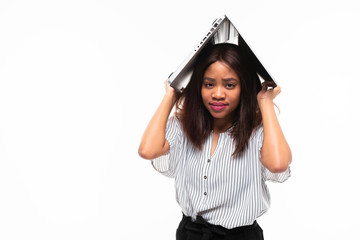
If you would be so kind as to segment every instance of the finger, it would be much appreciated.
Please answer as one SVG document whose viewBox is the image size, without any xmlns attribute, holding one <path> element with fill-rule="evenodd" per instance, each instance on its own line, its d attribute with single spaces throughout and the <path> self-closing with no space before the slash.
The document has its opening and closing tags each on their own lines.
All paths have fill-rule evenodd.
<svg viewBox="0 0 360 240">
<path fill-rule="evenodd" d="M 171 88 L 169 84 L 168 79 L 166 79 L 164 83 L 164 87 L 167 92 L 169 88 Z"/>
<path fill-rule="evenodd" d="M 263 82 L 262 85 L 262 89 L 260 90 L 264 92 L 267 91 L 267 86 L 266 82 Z"/>
<path fill-rule="evenodd" d="M 279 95 L 281 92 L 281 88 L 282 87 L 278 86 L 274 88 L 274 92 L 275 96 Z"/>
<path fill-rule="evenodd" d="M 275 82 L 271 81 L 265 81 L 265 82 L 269 89 L 270 88 L 275 88 L 277 86 Z"/>
<path fill-rule="evenodd" d="M 171 86 L 168 81 L 168 78 L 166 81 L 165 79 L 164 86 L 166 92 L 171 92 L 176 90 L 172 87 Z"/>
</svg>

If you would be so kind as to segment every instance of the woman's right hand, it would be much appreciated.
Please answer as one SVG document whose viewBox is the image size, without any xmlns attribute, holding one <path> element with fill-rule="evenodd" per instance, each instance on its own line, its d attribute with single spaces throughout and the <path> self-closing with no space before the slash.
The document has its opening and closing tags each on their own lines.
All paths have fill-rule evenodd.
<svg viewBox="0 0 360 240">
<path fill-rule="evenodd" d="M 175 89 L 170 86 L 168 82 L 168 80 L 165 80 L 164 84 L 165 88 L 165 92 L 166 90 L 165 94 L 168 95 L 175 97 L 176 97 L 176 93 Z"/>
</svg>

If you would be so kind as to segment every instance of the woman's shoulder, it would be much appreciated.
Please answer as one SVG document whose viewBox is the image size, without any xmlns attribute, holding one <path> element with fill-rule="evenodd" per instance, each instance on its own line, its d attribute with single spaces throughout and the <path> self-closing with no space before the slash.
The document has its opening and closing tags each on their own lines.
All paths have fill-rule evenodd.
<svg viewBox="0 0 360 240">
<path fill-rule="evenodd" d="M 178 133 L 182 133 L 184 132 L 183 129 L 182 124 L 179 118 L 179 117 L 174 114 L 175 115 L 170 116 L 167 121 L 167 129 L 171 131 L 174 131 Z"/>
<path fill-rule="evenodd" d="M 263 124 L 261 123 L 256 127 L 255 127 L 252 134 L 250 138 L 251 140 L 255 140 L 262 139 L 263 137 Z"/>
<path fill-rule="evenodd" d="M 256 134 L 263 133 L 263 123 L 261 122 L 254 130 L 254 131 Z"/>
<path fill-rule="evenodd" d="M 179 117 L 174 114 L 175 115 L 170 116 L 168 119 L 167 124 L 172 125 L 176 125 L 174 126 L 180 127 L 181 125 L 181 123 Z"/>
</svg>

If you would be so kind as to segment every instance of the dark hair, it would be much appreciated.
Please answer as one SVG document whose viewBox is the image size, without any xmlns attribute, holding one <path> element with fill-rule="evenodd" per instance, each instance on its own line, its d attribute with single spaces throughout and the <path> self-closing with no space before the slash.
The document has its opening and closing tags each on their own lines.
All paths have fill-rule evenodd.
<svg viewBox="0 0 360 240">
<path fill-rule="evenodd" d="M 204 73 L 210 65 L 217 61 L 225 63 L 235 71 L 240 80 L 240 86 L 241 90 L 239 106 L 234 111 L 234 122 L 230 133 L 233 138 L 236 147 L 233 155 L 241 155 L 248 146 L 249 139 L 254 131 L 261 123 L 261 116 L 257 101 L 257 94 L 261 89 L 261 84 L 257 74 L 249 62 L 245 53 L 240 47 L 234 44 L 223 43 L 221 44 L 211 45 L 206 48 L 198 58 L 190 81 L 179 98 L 176 105 L 177 109 L 176 115 L 182 123 L 185 134 L 193 145 L 200 150 L 201 150 L 206 138 L 210 135 L 212 128 L 212 116 L 205 107 L 202 100 L 201 91 Z"/>
</svg>

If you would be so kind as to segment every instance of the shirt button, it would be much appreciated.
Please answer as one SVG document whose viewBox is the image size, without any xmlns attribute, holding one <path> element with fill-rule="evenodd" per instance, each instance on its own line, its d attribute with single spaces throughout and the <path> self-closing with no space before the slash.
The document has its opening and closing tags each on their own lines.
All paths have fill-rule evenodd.
<svg viewBox="0 0 360 240">
<path fill-rule="evenodd" d="M 204 179 L 207 179 L 207 176 L 204 176 Z"/>
<path fill-rule="evenodd" d="M 204 192 L 205 197 L 207 194 L 207 192 Z"/>
<path fill-rule="evenodd" d="M 209 159 L 206 161 L 209 163 L 212 161 Z"/>
</svg>

